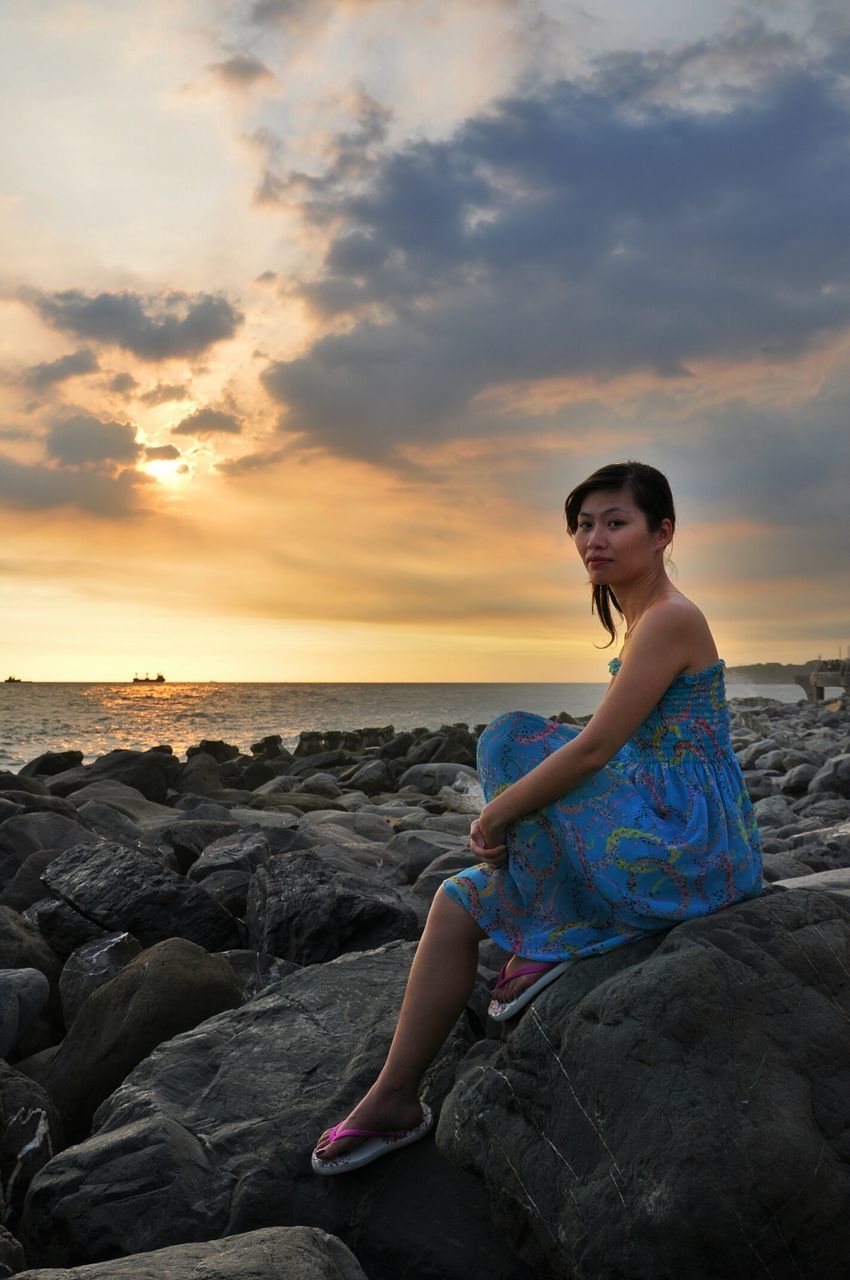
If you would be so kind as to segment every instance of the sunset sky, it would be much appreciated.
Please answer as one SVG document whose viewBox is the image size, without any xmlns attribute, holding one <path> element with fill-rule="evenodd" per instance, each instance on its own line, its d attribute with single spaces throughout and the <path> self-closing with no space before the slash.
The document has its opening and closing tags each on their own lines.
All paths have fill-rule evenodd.
<svg viewBox="0 0 850 1280">
<path fill-rule="evenodd" d="M 563 500 L 570 487 L 601 463 L 636 456 L 669 474 L 680 512 L 673 556 L 679 586 L 705 608 L 727 663 L 833 656 L 850 642 L 850 11 L 845 0 L 582 0 L 17 0 L 0 5 L 0 599 L 0 672 L 34 680 L 118 680 L 162 669 L 170 680 L 603 680 L 610 651 L 590 611 L 586 576 L 564 529 Z"/>
</svg>

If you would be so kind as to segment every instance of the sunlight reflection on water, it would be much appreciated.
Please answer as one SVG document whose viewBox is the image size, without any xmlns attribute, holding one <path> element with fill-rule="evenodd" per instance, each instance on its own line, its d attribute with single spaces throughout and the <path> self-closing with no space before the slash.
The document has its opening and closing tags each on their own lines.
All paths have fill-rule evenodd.
<svg viewBox="0 0 850 1280">
<path fill-rule="evenodd" d="M 280 734 L 286 746 L 294 746 L 302 730 L 355 728 L 393 724 L 397 730 L 463 721 L 471 725 L 485 723 L 505 710 L 522 709 L 549 716 L 565 710 L 577 716 L 593 713 L 607 685 L 600 683 L 508 684 L 237 684 L 197 683 L 154 685 L 51 683 L 0 684 L 0 767 L 14 770 L 47 750 L 81 750 L 86 763 L 116 748 L 144 749 L 169 743 L 179 756 L 203 738 L 222 739 L 248 752 L 252 743 L 267 735 Z M 731 697 L 759 695 L 795 702 L 803 694 L 793 686 L 731 685 Z"/>
</svg>

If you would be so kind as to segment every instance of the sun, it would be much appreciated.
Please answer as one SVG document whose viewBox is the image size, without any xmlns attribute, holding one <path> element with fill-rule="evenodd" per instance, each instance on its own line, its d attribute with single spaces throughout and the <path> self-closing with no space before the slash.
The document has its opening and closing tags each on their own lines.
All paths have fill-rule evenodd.
<svg viewBox="0 0 850 1280">
<path fill-rule="evenodd" d="M 147 462 L 144 468 L 146 472 L 163 485 L 167 487 L 175 487 L 185 481 L 189 473 L 189 469 L 186 464 L 178 460 L 169 460 L 162 459 Z"/>
</svg>

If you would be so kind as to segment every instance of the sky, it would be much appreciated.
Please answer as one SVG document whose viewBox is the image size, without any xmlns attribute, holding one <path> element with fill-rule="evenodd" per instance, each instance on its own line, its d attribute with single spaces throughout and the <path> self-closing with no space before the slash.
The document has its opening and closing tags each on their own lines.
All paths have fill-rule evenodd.
<svg viewBox="0 0 850 1280">
<path fill-rule="evenodd" d="M 602 463 L 637 457 L 669 475 L 679 513 L 671 576 L 706 612 L 726 663 L 806 660 L 850 645 L 850 12 L 843 0 L 584 0 L 38 0 L 4 0 L 0 16 L 0 438 L 0 672 L 34 680 L 120 680 L 161 669 L 170 680 L 367 681 L 589 681 L 606 679 L 605 633 L 590 613 L 588 578 L 564 529 L 564 496 Z"/>
</svg>

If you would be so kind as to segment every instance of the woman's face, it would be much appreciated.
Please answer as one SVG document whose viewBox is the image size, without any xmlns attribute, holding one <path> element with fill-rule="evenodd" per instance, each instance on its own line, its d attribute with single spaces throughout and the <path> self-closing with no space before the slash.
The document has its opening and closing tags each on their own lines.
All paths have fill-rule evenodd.
<svg viewBox="0 0 850 1280">
<path fill-rule="evenodd" d="M 628 489 L 620 490 L 601 490 L 587 494 L 581 505 L 575 539 L 576 546 L 593 585 L 615 585 L 642 578 L 663 562 L 663 551 L 673 534 L 670 520 L 663 521 L 660 530 L 650 532 L 645 515 L 636 505 Z"/>
</svg>

